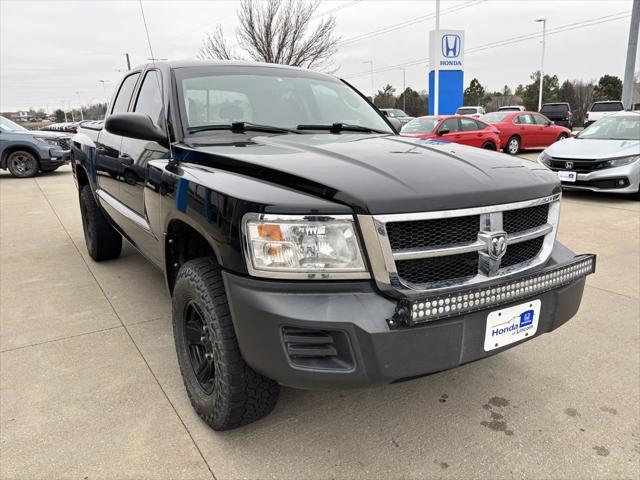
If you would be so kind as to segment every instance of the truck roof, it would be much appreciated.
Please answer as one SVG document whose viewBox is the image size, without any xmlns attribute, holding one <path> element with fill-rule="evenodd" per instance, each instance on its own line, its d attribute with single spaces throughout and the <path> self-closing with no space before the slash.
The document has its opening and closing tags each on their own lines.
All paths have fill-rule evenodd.
<svg viewBox="0 0 640 480">
<path fill-rule="evenodd" d="M 268 67 L 292 70 L 309 71 L 308 69 L 286 65 L 262 62 L 227 60 L 187 60 L 158 61 L 154 62 L 148 62 L 135 67 L 132 70 L 155 66 L 157 67 L 175 69 L 180 68 L 203 67 L 224 67 L 235 66 L 258 67 Z M 319 72 L 313 72 L 322 75 L 333 76 Z"/>
</svg>

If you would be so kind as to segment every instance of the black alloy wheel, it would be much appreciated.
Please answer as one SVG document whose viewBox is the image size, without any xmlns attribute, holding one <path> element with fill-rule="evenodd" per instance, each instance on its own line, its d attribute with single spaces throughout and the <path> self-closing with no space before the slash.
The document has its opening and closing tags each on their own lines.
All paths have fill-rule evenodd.
<svg viewBox="0 0 640 480">
<path fill-rule="evenodd" d="M 209 395 L 213 392 L 215 381 L 215 373 L 214 356 L 212 336 L 214 333 L 207 325 L 200 311 L 198 306 L 194 301 L 190 301 L 186 306 L 184 318 L 185 324 L 185 341 L 192 370 L 198 382 L 203 390 Z"/>
</svg>

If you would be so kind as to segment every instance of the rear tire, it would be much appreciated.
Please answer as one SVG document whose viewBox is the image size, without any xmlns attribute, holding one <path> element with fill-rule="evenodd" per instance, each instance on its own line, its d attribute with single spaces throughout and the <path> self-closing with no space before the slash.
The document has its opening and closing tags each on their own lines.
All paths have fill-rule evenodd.
<svg viewBox="0 0 640 480">
<path fill-rule="evenodd" d="M 80 207 L 86 246 L 89 254 L 94 261 L 101 261 L 115 259 L 120 255 L 122 246 L 122 237 L 108 221 L 96 202 L 91 189 L 89 185 L 84 185 L 80 192 Z"/>
<path fill-rule="evenodd" d="M 505 153 L 511 154 L 512 155 L 516 155 L 520 150 L 520 140 L 517 136 L 513 136 L 508 139 L 508 140 L 506 145 L 504 149 Z"/>
<path fill-rule="evenodd" d="M 561 133 L 558 138 L 558 141 L 564 140 L 568 138 L 568 137 L 565 133 Z"/>
<path fill-rule="evenodd" d="M 496 149 L 496 147 L 494 143 L 490 141 L 486 141 L 482 146 L 483 149 L 491 150 L 495 151 Z"/>
<path fill-rule="evenodd" d="M 17 178 L 28 178 L 33 177 L 38 173 L 39 167 L 39 162 L 35 155 L 28 151 L 19 151 L 21 150 L 12 152 L 8 157 L 6 164 L 11 175 Z"/>
<path fill-rule="evenodd" d="M 279 395 L 279 384 L 257 373 L 245 362 L 240 351 L 230 313 L 220 268 L 212 258 L 205 257 L 186 262 L 179 270 L 172 296 L 174 337 L 178 361 L 186 390 L 193 407 L 200 417 L 215 430 L 228 430 L 254 422 L 269 414 L 275 406 Z"/>
</svg>

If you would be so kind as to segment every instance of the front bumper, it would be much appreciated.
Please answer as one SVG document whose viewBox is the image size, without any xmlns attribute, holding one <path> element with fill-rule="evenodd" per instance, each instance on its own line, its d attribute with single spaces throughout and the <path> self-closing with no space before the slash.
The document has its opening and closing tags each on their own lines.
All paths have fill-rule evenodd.
<svg viewBox="0 0 640 480">
<path fill-rule="evenodd" d="M 239 346 L 246 361 L 252 368 L 286 386 L 310 389 L 343 388 L 389 383 L 448 369 L 489 356 L 516 345 L 520 342 L 488 352 L 484 351 L 484 335 L 489 311 L 527 302 L 524 298 L 495 307 L 402 328 L 393 328 L 388 322 L 397 312 L 398 302 L 380 294 L 370 282 L 303 283 L 267 281 L 238 276 L 225 272 L 223 276 Z M 570 319 L 579 309 L 585 282 L 584 276 L 560 287 L 529 297 L 541 300 L 541 313 L 536 336 L 554 330 Z M 572 261 L 574 253 L 557 243 L 546 267 L 537 271 L 549 270 Z M 333 353 L 332 361 L 305 358 L 304 354 L 314 349 L 320 354 Z"/>
<path fill-rule="evenodd" d="M 577 173 L 577 182 L 562 182 L 562 188 L 567 189 L 626 194 L 635 193 L 640 192 L 640 161 L 635 163 L 623 166 L 604 169 L 588 173 Z M 625 182 L 619 186 L 620 181 Z"/>
<path fill-rule="evenodd" d="M 44 170 L 48 170 L 56 168 L 61 166 L 68 162 L 70 158 L 70 150 L 65 150 L 61 148 L 57 147 L 52 147 L 48 148 L 44 148 L 40 149 L 40 168 Z"/>
</svg>

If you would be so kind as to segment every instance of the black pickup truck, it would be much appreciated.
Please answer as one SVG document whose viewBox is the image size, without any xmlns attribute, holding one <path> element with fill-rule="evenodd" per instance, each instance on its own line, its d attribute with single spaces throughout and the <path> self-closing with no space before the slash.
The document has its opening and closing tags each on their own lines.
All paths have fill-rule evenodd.
<svg viewBox="0 0 640 480">
<path fill-rule="evenodd" d="M 257 420 L 274 409 L 281 385 L 309 389 L 338 388 L 395 382 L 443 370 L 486 357 L 559 327 L 577 313 L 587 275 L 595 270 L 595 256 L 575 254 L 556 241 L 561 191 L 556 175 L 538 164 L 456 144 L 399 137 L 384 116 L 347 82 L 324 74 L 278 65 L 229 62 L 161 62 L 128 71 L 114 93 L 103 128 L 88 126 L 73 136 L 71 153 L 88 252 L 96 262 L 119 257 L 123 236 L 164 273 L 173 304 L 173 324 L 177 356 L 186 390 L 197 413 L 216 430 L 230 429 Z"/>
</svg>

